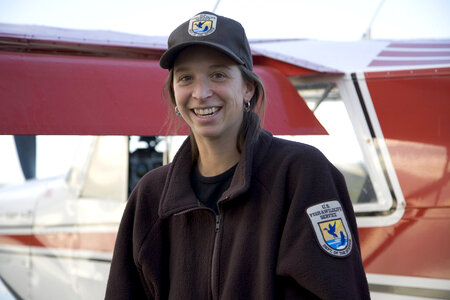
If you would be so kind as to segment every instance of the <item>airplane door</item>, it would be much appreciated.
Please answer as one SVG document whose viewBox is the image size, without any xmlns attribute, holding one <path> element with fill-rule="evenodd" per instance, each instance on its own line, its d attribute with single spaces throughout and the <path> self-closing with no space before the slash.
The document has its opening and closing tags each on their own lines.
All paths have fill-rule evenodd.
<svg viewBox="0 0 450 300">
<path fill-rule="evenodd" d="M 31 295 L 30 299 L 68 299 L 66 300 L 78 299 L 77 294 L 72 292 L 77 290 L 77 284 L 76 277 L 73 276 L 76 268 L 76 260 L 73 259 L 74 247 L 77 243 L 76 224 L 76 194 L 74 190 L 69 189 L 63 178 L 62 180 L 56 182 L 52 182 L 48 184 L 46 189 L 38 201 L 35 212 L 35 217 L 32 231 L 35 240 L 31 248 L 31 267 L 30 271 L 31 279 L 30 283 L 31 291 Z"/>
<path fill-rule="evenodd" d="M 87 141 L 79 152 L 81 158 L 77 159 L 68 176 L 58 181 L 51 181 L 37 203 L 33 228 L 33 234 L 36 241 L 31 250 L 31 299 L 103 299 L 116 234 L 127 196 L 128 156 L 128 138 L 121 136 L 108 136 L 106 137 L 85 137 Z"/>
<path fill-rule="evenodd" d="M 80 299 L 86 300 L 103 299 L 105 292 L 116 235 L 128 194 L 128 136 L 99 136 L 87 169 L 83 185 L 77 200 L 77 242 L 73 255 L 74 264 L 73 275 L 77 281 L 77 293 Z"/>
</svg>

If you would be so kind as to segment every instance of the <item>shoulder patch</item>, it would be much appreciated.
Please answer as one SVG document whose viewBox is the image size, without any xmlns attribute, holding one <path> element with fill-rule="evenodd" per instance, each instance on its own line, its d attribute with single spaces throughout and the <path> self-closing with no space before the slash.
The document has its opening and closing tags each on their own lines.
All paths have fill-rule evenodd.
<svg viewBox="0 0 450 300">
<path fill-rule="evenodd" d="M 336 257 L 347 257 L 351 252 L 353 243 L 350 229 L 347 222 L 342 206 L 337 200 L 325 202 L 309 207 L 306 212 L 312 224 L 318 242 L 321 248 L 327 253 Z"/>
</svg>

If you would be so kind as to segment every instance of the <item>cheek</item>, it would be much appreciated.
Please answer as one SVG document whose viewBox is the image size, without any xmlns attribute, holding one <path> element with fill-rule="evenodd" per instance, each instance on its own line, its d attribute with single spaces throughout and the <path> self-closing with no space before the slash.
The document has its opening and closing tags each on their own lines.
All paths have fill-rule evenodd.
<svg viewBox="0 0 450 300">
<path fill-rule="evenodd" d="M 244 101 L 242 96 L 243 95 L 239 94 L 235 96 L 235 103 L 234 103 L 237 111 L 238 109 L 239 111 L 243 110 Z"/>
<path fill-rule="evenodd" d="M 175 103 L 177 106 L 181 106 L 185 105 L 187 101 L 186 98 L 186 92 L 179 88 L 174 88 L 174 91 Z"/>
<path fill-rule="evenodd" d="M 240 86 L 236 86 L 235 89 L 236 93 L 234 95 L 235 104 L 238 109 L 243 109 L 245 98 L 245 93 L 244 89 Z"/>
</svg>

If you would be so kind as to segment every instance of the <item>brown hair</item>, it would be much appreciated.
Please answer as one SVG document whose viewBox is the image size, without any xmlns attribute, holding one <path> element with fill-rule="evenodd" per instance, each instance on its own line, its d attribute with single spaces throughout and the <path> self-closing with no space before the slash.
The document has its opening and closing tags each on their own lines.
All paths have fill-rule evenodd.
<svg viewBox="0 0 450 300">
<path fill-rule="evenodd" d="M 238 65 L 244 81 L 249 82 L 255 85 L 255 92 L 250 101 L 250 112 L 242 112 L 244 114 L 242 123 L 238 133 L 236 144 L 237 149 L 241 154 L 248 132 L 252 132 L 255 138 L 258 136 L 262 128 L 262 123 L 264 119 L 266 100 L 266 92 L 262 81 L 258 75 L 254 72 L 241 65 Z M 176 116 L 175 111 L 176 101 L 173 86 L 173 69 L 171 69 L 168 77 L 165 83 L 163 91 L 163 96 L 169 107 L 169 129 L 179 129 L 180 125 Z M 190 132 L 193 160 L 198 159 L 198 148 L 193 133 Z M 166 90 L 169 96 L 168 100 L 166 96 Z"/>
</svg>

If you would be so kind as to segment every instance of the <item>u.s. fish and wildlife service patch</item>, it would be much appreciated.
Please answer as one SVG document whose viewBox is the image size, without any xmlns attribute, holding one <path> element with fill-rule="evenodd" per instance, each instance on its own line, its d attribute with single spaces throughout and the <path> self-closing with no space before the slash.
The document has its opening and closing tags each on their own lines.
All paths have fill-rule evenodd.
<svg viewBox="0 0 450 300">
<path fill-rule="evenodd" d="M 191 19 L 189 23 L 188 31 L 191 36 L 205 36 L 211 34 L 215 31 L 217 24 L 217 16 L 210 14 L 198 14 Z"/>
<path fill-rule="evenodd" d="M 329 254 L 336 257 L 346 257 L 351 253 L 353 240 L 351 234 L 343 209 L 339 201 L 334 200 L 325 202 L 309 207 L 306 212 L 311 222 L 315 232 L 317 240 L 322 249 Z"/>
</svg>

